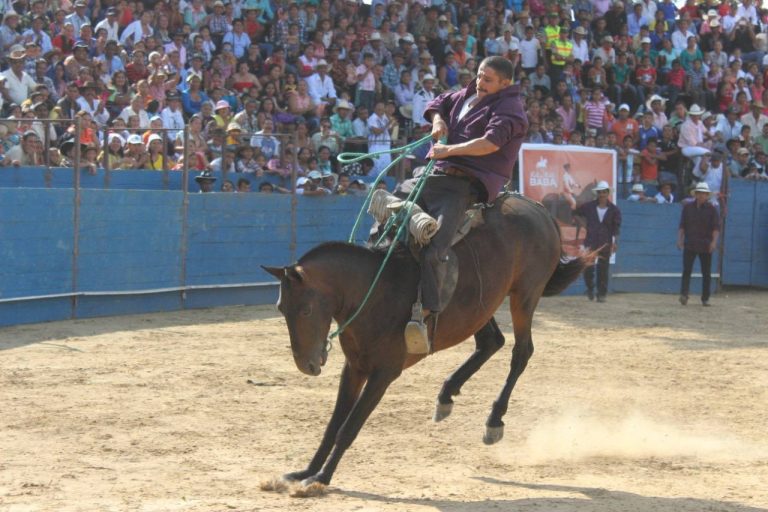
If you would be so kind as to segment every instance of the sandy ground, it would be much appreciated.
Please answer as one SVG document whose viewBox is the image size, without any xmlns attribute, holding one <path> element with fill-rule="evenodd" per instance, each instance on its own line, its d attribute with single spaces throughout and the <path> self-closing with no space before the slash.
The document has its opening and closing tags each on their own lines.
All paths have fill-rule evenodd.
<svg viewBox="0 0 768 512">
<path fill-rule="evenodd" d="M 434 400 L 443 379 L 471 353 L 472 342 L 438 354 L 404 373 L 389 391 L 342 462 L 325 497 L 303 498 L 260 490 L 259 483 L 284 472 L 303 468 L 314 452 L 333 405 L 342 355 L 334 350 L 323 374 L 315 379 L 301 375 L 291 361 L 285 324 L 272 307 L 223 309 L 64 322 L 0 329 L 0 511 L 227 511 L 232 510 L 381 511 L 715 511 L 768 511 L 768 338 L 765 319 L 768 292 L 740 291 L 715 296 L 713 308 L 704 309 L 695 302 L 683 309 L 671 295 L 613 295 L 607 304 L 594 304 L 581 297 L 544 299 L 534 325 L 535 354 L 512 397 L 504 441 L 490 448 L 481 443 L 485 419 L 505 377 L 510 357 L 510 342 L 465 387 L 450 418 L 438 425 L 431 422 Z M 509 313 L 505 310 L 497 316 L 510 340 Z"/>
</svg>

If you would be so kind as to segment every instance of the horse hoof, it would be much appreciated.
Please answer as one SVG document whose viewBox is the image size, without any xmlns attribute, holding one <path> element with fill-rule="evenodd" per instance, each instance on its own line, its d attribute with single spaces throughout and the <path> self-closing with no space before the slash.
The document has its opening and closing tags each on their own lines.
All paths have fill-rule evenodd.
<svg viewBox="0 0 768 512">
<path fill-rule="evenodd" d="M 452 402 L 444 404 L 439 402 L 438 399 L 433 419 L 434 422 L 439 422 L 451 415 L 453 404 Z"/>
<path fill-rule="evenodd" d="M 503 438 L 504 432 L 504 425 L 499 427 L 486 427 L 486 432 L 483 438 L 484 444 L 488 445 L 492 445 L 498 442 Z"/>
<path fill-rule="evenodd" d="M 293 472 L 282 475 L 282 480 L 285 482 L 299 482 L 307 478 L 308 474 L 306 471 L 296 471 L 298 472 Z"/>
<path fill-rule="evenodd" d="M 291 497 L 300 498 L 306 498 L 319 497 L 325 495 L 327 492 L 327 484 L 321 482 L 314 476 L 302 481 L 300 485 L 293 488 L 290 494 Z"/>
</svg>

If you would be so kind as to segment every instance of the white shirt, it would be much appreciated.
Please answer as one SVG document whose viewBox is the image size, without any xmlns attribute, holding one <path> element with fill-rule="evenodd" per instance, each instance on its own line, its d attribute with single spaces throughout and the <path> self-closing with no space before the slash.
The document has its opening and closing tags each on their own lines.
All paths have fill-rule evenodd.
<svg viewBox="0 0 768 512">
<path fill-rule="evenodd" d="M 721 163 L 718 167 L 714 167 L 711 163 L 706 173 L 701 172 L 700 166 L 696 166 L 693 171 L 694 176 L 707 183 L 710 189 L 714 193 L 719 193 L 722 185 L 723 169 L 723 164 Z M 713 193 L 711 197 L 716 200 L 717 196 Z"/>
<path fill-rule="evenodd" d="M 478 97 L 476 93 L 474 95 L 466 99 L 462 106 L 458 116 L 458 120 L 462 120 L 472 107 L 476 105 Z"/>
<path fill-rule="evenodd" d="M 738 19 L 747 19 L 753 25 L 758 25 L 758 17 L 755 5 L 745 6 L 742 2 L 738 6 L 735 17 Z"/>
<path fill-rule="evenodd" d="M 120 41 L 124 46 L 130 38 L 131 42 L 128 46 L 132 46 L 139 41 L 146 37 L 153 35 L 153 29 L 149 26 L 146 33 L 142 27 L 141 21 L 137 20 L 128 25 L 121 36 Z"/>
<path fill-rule="evenodd" d="M 95 26 L 94 33 L 98 32 L 101 29 L 105 29 L 107 32 L 106 36 L 108 41 L 110 40 L 119 41 L 118 37 L 119 27 L 117 20 L 114 24 L 110 24 L 108 19 L 106 18 L 101 21 Z"/>
<path fill-rule="evenodd" d="M 582 37 L 581 42 L 577 44 L 575 40 L 571 42 L 573 42 L 572 56 L 573 54 L 574 59 L 579 59 L 583 63 L 589 62 L 589 47 L 584 37 Z"/>
<path fill-rule="evenodd" d="M 28 96 L 32 89 L 37 85 L 30 75 L 22 71 L 21 78 L 18 78 L 16 74 L 10 69 L 8 69 L 1 74 L 6 77 L 6 85 L 11 101 L 19 105 L 28 98 Z"/>
<path fill-rule="evenodd" d="M 98 114 L 96 113 L 99 106 L 99 100 L 94 100 L 93 105 L 90 105 L 84 97 L 80 96 L 77 100 L 77 104 L 79 105 L 81 110 L 89 113 L 93 119 L 98 125 L 102 126 L 108 122 L 109 118 L 109 112 L 104 108 L 101 113 Z"/>
<path fill-rule="evenodd" d="M 139 129 L 145 129 L 149 128 L 149 119 L 146 111 L 142 109 L 138 112 L 135 112 L 129 104 L 123 109 L 119 115 L 119 117 L 123 119 L 128 126 L 129 122 L 129 117 L 133 115 L 138 115 L 139 119 Z"/>
<path fill-rule="evenodd" d="M 526 69 L 535 68 L 538 63 L 538 53 L 541 47 L 540 42 L 537 38 L 534 37 L 529 40 L 523 39 L 519 44 L 519 51 L 521 58 L 521 66 Z"/>
<path fill-rule="evenodd" d="M 415 93 L 413 100 L 412 119 L 415 124 L 419 126 L 425 126 L 431 123 L 424 118 L 424 112 L 429 101 L 433 100 L 435 96 L 434 92 L 423 90 L 416 94 Z"/>
<path fill-rule="evenodd" d="M 379 117 L 376 113 L 372 113 L 368 119 L 369 135 L 368 133 L 369 148 L 376 145 L 384 145 L 388 147 L 391 142 L 391 137 L 388 129 L 389 119 L 385 114 Z M 371 128 L 376 128 L 383 129 L 383 133 L 375 134 Z"/>
<path fill-rule="evenodd" d="M 165 107 L 160 114 L 163 122 L 163 126 L 165 129 L 176 130 L 168 133 L 169 139 L 175 139 L 178 134 L 184 127 L 184 120 L 181 110 L 174 111 L 169 107 Z"/>
<path fill-rule="evenodd" d="M 319 73 L 315 73 L 306 78 L 309 94 L 315 103 L 324 103 L 324 97 L 336 99 L 337 95 L 333 81 L 327 73 L 324 77 L 321 77 Z"/>
<path fill-rule="evenodd" d="M 602 208 L 598 206 L 597 208 L 597 212 L 599 220 L 602 223 L 608 209 L 607 207 Z"/>
</svg>

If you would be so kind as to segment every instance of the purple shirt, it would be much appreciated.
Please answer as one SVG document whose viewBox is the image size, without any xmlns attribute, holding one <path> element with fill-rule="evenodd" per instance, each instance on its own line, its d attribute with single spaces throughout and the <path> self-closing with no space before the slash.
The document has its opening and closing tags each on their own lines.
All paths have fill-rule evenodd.
<svg viewBox="0 0 768 512">
<path fill-rule="evenodd" d="M 434 113 L 439 113 L 448 126 L 448 144 L 463 143 L 477 138 L 486 137 L 488 141 L 499 147 L 499 150 L 484 156 L 459 156 L 436 161 L 436 169 L 455 167 L 465 171 L 478 179 L 485 187 L 488 201 L 495 199 L 502 188 L 511 178 L 520 147 L 527 132 L 528 123 L 520 93 L 519 86 L 515 85 L 483 98 L 459 121 L 459 114 L 465 100 L 476 94 L 476 82 L 472 81 L 466 89 L 443 94 L 428 103 L 424 116 L 427 120 L 431 120 Z"/>
<path fill-rule="evenodd" d="M 685 240 L 684 247 L 689 250 L 698 253 L 708 253 L 714 236 L 714 232 L 720 230 L 720 219 L 716 208 L 708 201 L 699 205 L 694 201 L 683 206 L 679 228 L 684 230 Z"/>
</svg>

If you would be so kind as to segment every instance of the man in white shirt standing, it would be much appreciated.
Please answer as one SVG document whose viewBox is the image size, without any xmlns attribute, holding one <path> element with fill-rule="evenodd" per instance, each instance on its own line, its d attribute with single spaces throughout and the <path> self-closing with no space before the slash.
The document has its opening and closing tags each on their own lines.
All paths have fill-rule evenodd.
<svg viewBox="0 0 768 512">
<path fill-rule="evenodd" d="M 423 77 L 422 84 L 422 90 L 415 94 L 413 100 L 412 118 L 414 125 L 420 129 L 424 129 L 431 126 L 431 122 L 427 121 L 424 117 L 424 113 L 426 109 L 427 104 L 435 98 L 433 90 L 435 79 L 434 75 L 427 74 Z"/>
<path fill-rule="evenodd" d="M 163 122 L 163 128 L 175 131 L 168 132 L 168 140 L 174 140 L 184 127 L 184 120 L 181 108 L 181 98 L 178 92 L 174 90 L 166 96 L 167 105 L 161 112 L 161 118 Z"/>
<path fill-rule="evenodd" d="M 577 26 L 573 33 L 573 44 L 572 55 L 574 59 L 579 59 L 584 65 L 590 61 L 589 54 L 589 46 L 586 40 L 587 32 L 585 28 L 581 26 Z"/>
<path fill-rule="evenodd" d="M 95 33 L 102 29 L 106 30 L 106 35 L 107 41 L 113 40 L 114 41 L 119 41 L 118 37 L 119 27 L 117 16 L 118 12 L 115 7 L 110 7 L 107 11 L 107 15 L 105 19 L 101 20 L 95 27 Z"/>
<path fill-rule="evenodd" d="M 6 86 L 3 90 L 5 100 L 20 105 L 27 99 L 30 93 L 37 84 L 31 76 L 24 71 L 26 54 L 23 48 L 19 45 L 12 47 L 8 60 L 11 66 L 1 74 L 6 78 Z"/>
<path fill-rule="evenodd" d="M 382 102 L 377 102 L 374 108 L 374 112 L 369 118 L 367 123 L 369 131 L 368 138 L 368 149 L 369 153 L 373 153 L 381 151 L 387 151 L 391 149 L 391 138 L 390 131 L 397 123 L 397 119 L 390 119 L 385 112 L 385 104 Z M 374 163 L 374 167 L 371 172 L 372 176 L 377 176 L 382 173 L 391 162 L 391 154 L 382 154 L 375 158 Z"/>
<path fill-rule="evenodd" d="M 308 91 L 314 103 L 325 110 L 325 107 L 334 105 L 337 99 L 337 93 L 331 77 L 327 74 L 328 64 L 325 59 L 320 59 L 317 63 L 314 73 L 307 78 Z"/>
<path fill-rule="evenodd" d="M 526 76 L 527 76 L 534 72 L 539 61 L 539 57 L 541 54 L 541 44 L 538 38 L 534 37 L 534 28 L 531 26 L 526 26 L 525 31 L 525 38 L 519 43 L 519 47 L 521 62 L 521 66 Z"/>
</svg>

